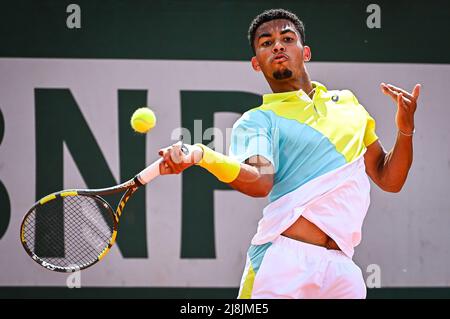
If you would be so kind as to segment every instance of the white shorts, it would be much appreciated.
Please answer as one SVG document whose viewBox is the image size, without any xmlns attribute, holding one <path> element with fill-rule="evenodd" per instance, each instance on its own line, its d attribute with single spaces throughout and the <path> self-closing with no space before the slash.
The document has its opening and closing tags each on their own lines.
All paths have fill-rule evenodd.
<svg viewBox="0 0 450 319">
<path fill-rule="evenodd" d="M 253 298 L 257 299 L 270 298 L 309 298 L 320 299 L 325 298 L 329 299 L 344 298 L 366 298 L 366 287 L 360 268 L 347 256 L 343 252 L 336 250 L 329 250 L 325 248 L 291 239 L 281 235 L 272 242 L 257 246 L 251 245 L 248 251 L 246 265 L 242 278 L 239 293 L 239 298 Z"/>
</svg>

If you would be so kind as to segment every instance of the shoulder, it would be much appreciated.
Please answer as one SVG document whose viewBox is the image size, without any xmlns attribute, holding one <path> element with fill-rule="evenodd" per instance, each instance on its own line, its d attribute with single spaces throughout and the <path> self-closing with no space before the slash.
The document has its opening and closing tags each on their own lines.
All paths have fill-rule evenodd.
<svg viewBox="0 0 450 319">
<path fill-rule="evenodd" d="M 259 107 L 255 107 L 247 111 L 234 123 L 233 128 L 245 126 L 243 127 L 257 127 L 262 126 L 266 127 L 270 125 L 271 121 L 271 117 L 270 112 L 263 110 Z"/>
<path fill-rule="evenodd" d="M 354 110 L 358 110 L 365 114 L 367 111 L 363 105 L 361 105 L 361 104 L 356 96 L 353 91 L 346 89 L 342 89 L 344 90 L 329 90 L 329 91 L 325 93 L 325 98 L 326 97 L 337 104 L 343 106 L 345 106 L 345 108 Z"/>
<path fill-rule="evenodd" d="M 344 90 L 330 90 L 325 93 L 325 96 L 329 98 L 335 102 L 344 104 L 355 105 L 355 106 L 360 105 L 358 100 L 356 96 L 352 91 L 347 89 L 342 89 Z"/>
</svg>

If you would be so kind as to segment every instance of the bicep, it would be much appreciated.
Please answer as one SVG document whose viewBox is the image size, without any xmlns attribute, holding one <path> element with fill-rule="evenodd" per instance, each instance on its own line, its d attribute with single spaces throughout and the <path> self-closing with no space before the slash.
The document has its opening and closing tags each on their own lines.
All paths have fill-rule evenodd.
<svg viewBox="0 0 450 319">
<path fill-rule="evenodd" d="M 364 156 L 366 171 L 367 175 L 371 178 L 374 183 L 380 186 L 381 180 L 381 170 L 386 154 L 386 153 L 380 141 L 378 139 L 368 146 L 366 152 Z"/>
</svg>

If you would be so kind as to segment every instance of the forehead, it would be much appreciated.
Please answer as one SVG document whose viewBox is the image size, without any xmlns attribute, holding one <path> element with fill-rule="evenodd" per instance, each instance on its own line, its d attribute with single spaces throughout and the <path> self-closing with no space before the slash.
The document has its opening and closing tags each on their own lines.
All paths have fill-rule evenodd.
<svg viewBox="0 0 450 319">
<path fill-rule="evenodd" d="M 257 39 L 259 35 L 263 33 L 267 33 L 274 34 L 279 33 L 287 28 L 292 29 L 296 34 L 298 33 L 295 27 L 294 23 L 289 20 L 285 19 L 276 19 L 264 23 L 259 26 L 255 33 L 255 38 Z"/>
</svg>

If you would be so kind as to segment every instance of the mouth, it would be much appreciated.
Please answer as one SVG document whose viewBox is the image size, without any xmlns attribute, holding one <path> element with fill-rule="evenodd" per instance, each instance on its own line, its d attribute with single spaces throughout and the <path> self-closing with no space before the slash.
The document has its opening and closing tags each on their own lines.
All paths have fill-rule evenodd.
<svg viewBox="0 0 450 319">
<path fill-rule="evenodd" d="M 289 59 L 289 58 L 286 54 L 282 53 L 280 53 L 276 55 L 272 58 L 272 62 L 277 63 L 281 63 Z"/>
</svg>

